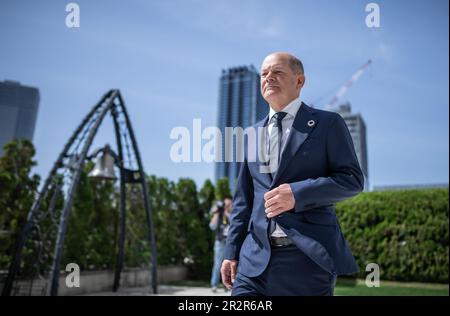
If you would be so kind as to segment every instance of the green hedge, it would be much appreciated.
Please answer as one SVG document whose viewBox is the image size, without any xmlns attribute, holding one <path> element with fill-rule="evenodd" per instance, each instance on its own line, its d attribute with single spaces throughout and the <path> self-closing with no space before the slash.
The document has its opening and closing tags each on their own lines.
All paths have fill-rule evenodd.
<svg viewBox="0 0 450 316">
<path fill-rule="evenodd" d="M 361 270 L 359 276 L 364 278 L 367 273 L 365 269 L 367 263 L 373 262 L 378 264 L 380 268 L 380 278 L 386 280 L 436 282 L 448 283 L 449 261 L 449 216 L 448 189 L 425 189 L 418 190 L 375 192 L 362 193 L 352 199 L 337 204 L 336 209 L 341 227 Z"/>
</svg>

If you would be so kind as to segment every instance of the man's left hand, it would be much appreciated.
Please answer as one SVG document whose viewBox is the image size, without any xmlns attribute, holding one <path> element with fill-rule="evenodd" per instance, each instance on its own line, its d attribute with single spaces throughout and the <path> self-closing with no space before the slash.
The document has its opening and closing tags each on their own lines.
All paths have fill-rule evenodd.
<svg viewBox="0 0 450 316">
<path fill-rule="evenodd" d="M 268 192 L 264 194 L 266 213 L 266 217 L 270 218 L 274 217 L 282 213 L 290 210 L 294 208 L 295 204 L 295 199 L 289 184 L 283 184 Z"/>
</svg>

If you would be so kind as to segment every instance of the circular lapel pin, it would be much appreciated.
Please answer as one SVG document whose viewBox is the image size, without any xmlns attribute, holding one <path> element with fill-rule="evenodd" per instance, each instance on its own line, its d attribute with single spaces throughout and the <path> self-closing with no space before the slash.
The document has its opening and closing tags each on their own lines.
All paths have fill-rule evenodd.
<svg viewBox="0 0 450 316">
<path fill-rule="evenodd" d="M 311 127 L 315 125 L 315 121 L 313 120 L 309 120 L 307 123 L 308 126 Z"/>
</svg>

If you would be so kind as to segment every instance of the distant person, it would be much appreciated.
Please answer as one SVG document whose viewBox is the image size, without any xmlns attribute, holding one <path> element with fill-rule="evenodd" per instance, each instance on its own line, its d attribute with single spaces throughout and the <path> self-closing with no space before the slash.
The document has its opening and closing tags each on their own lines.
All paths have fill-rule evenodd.
<svg viewBox="0 0 450 316">
<path fill-rule="evenodd" d="M 214 253 L 214 262 L 212 270 L 211 281 L 210 279 L 212 292 L 217 292 L 218 285 L 220 284 L 220 279 L 221 277 L 220 270 L 223 259 L 223 253 L 228 232 L 229 226 L 229 217 L 231 212 L 232 206 L 232 202 L 231 198 L 225 198 L 224 201 L 218 201 L 212 209 L 212 217 L 209 225 L 210 229 L 215 232 Z"/>
<path fill-rule="evenodd" d="M 224 285 L 232 290 L 232 295 L 333 295 L 337 275 L 354 273 L 359 271 L 350 249 L 342 234 L 335 212 L 334 203 L 354 196 L 363 190 L 364 184 L 363 175 L 358 162 L 351 136 L 344 120 L 339 114 L 312 108 L 301 101 L 300 92 L 305 82 L 303 63 L 291 54 L 278 52 L 269 55 L 264 59 L 261 69 L 261 93 L 270 106 L 268 117 L 253 126 L 257 129 L 265 127 L 262 139 L 265 145 L 256 144 L 258 153 L 263 152 L 268 159 L 257 159 L 256 163 L 245 156 L 241 166 L 234 198 L 231 219 L 221 272 Z"/>
</svg>

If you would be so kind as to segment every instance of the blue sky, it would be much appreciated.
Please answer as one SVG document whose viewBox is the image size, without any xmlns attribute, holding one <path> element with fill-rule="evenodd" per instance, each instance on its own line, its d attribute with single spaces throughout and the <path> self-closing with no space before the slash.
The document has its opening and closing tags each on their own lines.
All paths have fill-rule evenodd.
<svg viewBox="0 0 450 316">
<path fill-rule="evenodd" d="M 202 118 L 202 127 L 215 126 L 217 119 L 218 79 L 222 68 L 253 64 L 258 68 L 264 56 L 273 51 L 284 50 L 296 54 L 304 63 L 307 80 L 301 96 L 307 104 L 321 99 L 324 104 L 356 70 L 371 57 L 373 64 L 342 99 L 351 102 L 353 111 L 361 113 L 367 124 L 369 179 L 371 185 L 448 183 L 449 175 L 449 85 L 448 0 L 421 1 L 376 1 L 380 6 L 381 28 L 368 28 L 365 24 L 365 5 L 371 1 L 285 1 L 251 0 L 79 1 L 81 28 L 67 28 L 65 6 L 69 1 L 33 1 L 1 0 L 0 5 L 0 80 L 9 79 L 40 88 L 41 100 L 34 141 L 37 148 L 38 173 L 45 177 L 64 144 L 83 117 L 105 92 L 112 88 L 119 88 L 124 96 L 137 135 L 146 172 L 176 180 L 180 177 L 191 177 L 200 186 L 206 178 L 213 178 L 213 163 L 172 163 L 169 156 L 170 147 L 176 142 L 168 137 L 175 126 L 192 127 L 193 118 Z M 111 125 L 108 121 L 97 137 L 94 146 L 114 142 Z"/>
</svg>

